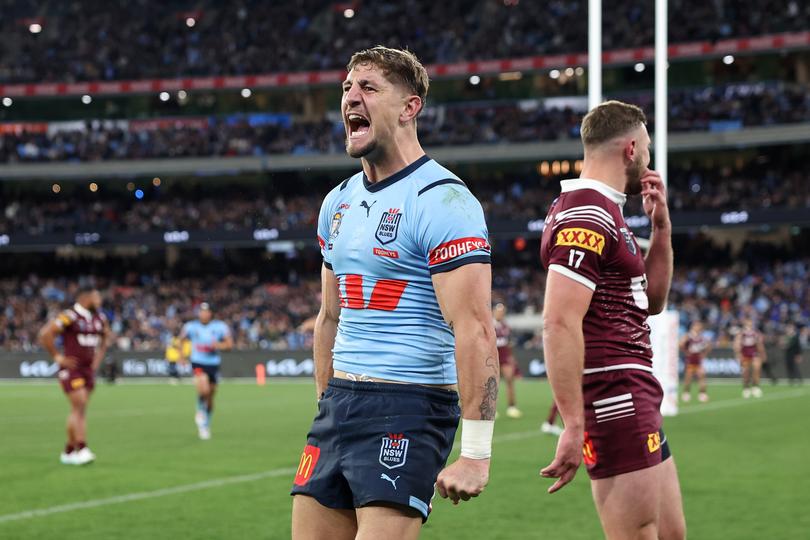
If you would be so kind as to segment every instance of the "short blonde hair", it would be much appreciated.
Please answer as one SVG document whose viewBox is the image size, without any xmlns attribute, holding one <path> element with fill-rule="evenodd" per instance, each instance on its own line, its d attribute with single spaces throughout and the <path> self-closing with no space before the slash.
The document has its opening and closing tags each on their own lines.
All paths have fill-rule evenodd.
<svg viewBox="0 0 810 540">
<path fill-rule="evenodd" d="M 414 53 L 410 51 L 385 47 L 386 46 L 379 45 L 372 48 L 359 51 L 353 54 L 347 66 L 347 71 L 351 71 L 355 67 L 359 65 L 372 65 L 382 70 L 383 74 L 390 82 L 404 86 L 409 92 L 420 97 L 424 108 L 429 86 L 429 78 L 426 70 Z"/>
<path fill-rule="evenodd" d="M 580 131 L 584 147 L 591 147 L 600 145 L 619 136 L 624 135 L 642 125 L 646 125 L 646 117 L 642 109 L 637 106 L 614 100 L 610 100 L 600 104 L 591 110 L 583 119 Z"/>
</svg>

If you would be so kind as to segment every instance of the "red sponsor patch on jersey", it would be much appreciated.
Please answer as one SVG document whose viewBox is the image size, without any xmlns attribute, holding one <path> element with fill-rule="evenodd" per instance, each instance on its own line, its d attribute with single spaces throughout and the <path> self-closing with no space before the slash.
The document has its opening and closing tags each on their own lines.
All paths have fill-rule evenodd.
<svg viewBox="0 0 810 540">
<path fill-rule="evenodd" d="M 487 240 L 482 238 L 470 237 L 456 239 L 442 244 L 430 251 L 429 258 L 429 266 L 433 266 L 451 261 L 461 256 L 471 252 L 481 250 L 489 253 L 491 248 Z"/>
<path fill-rule="evenodd" d="M 294 485 L 303 486 L 308 482 L 313 473 L 320 455 L 320 448 L 310 445 L 306 445 L 300 459 L 299 464 L 294 481 Z"/>
<path fill-rule="evenodd" d="M 583 452 L 583 460 L 588 467 L 592 467 L 596 465 L 597 461 L 597 454 L 593 444 L 587 432 L 584 433 Z"/>
<path fill-rule="evenodd" d="M 389 250 L 375 247 L 373 250 L 373 254 L 377 256 L 386 257 L 391 258 L 398 259 L 399 257 L 398 251 L 394 250 Z"/>
</svg>

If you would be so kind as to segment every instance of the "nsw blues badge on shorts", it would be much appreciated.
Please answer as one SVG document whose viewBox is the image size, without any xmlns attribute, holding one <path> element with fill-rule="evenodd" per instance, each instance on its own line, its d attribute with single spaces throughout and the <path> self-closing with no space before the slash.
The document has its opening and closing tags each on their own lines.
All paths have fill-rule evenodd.
<svg viewBox="0 0 810 540">
<path fill-rule="evenodd" d="M 406 462 L 409 443 L 409 439 L 404 437 L 404 434 L 396 434 L 390 433 L 386 436 L 382 437 L 379 460 L 380 464 L 389 469 L 392 469 L 404 466 Z"/>
</svg>

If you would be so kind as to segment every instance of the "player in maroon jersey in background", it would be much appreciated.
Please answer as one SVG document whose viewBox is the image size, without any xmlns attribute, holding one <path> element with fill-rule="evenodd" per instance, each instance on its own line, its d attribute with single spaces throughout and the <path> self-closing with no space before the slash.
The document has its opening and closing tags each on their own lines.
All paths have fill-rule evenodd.
<svg viewBox="0 0 810 540">
<path fill-rule="evenodd" d="M 751 318 L 747 317 L 743 321 L 743 327 L 735 337 L 733 347 L 741 367 L 743 386 L 742 396 L 746 399 L 751 397 L 758 398 L 762 397 L 762 392 L 759 385 L 762 363 L 766 358 L 763 337 L 761 333 L 757 331 Z"/>
<path fill-rule="evenodd" d="M 682 337 L 680 344 L 680 348 L 685 357 L 685 368 L 682 397 L 682 401 L 687 402 L 691 400 L 691 395 L 690 391 L 692 379 L 697 375 L 699 390 L 699 402 L 708 402 L 708 397 L 706 383 L 706 374 L 703 365 L 703 361 L 710 350 L 712 346 L 710 342 L 703 333 L 703 324 L 698 321 L 694 321 L 691 325 L 688 333 Z"/>
<path fill-rule="evenodd" d="M 594 500 L 606 538 L 685 539 L 686 530 L 677 471 L 661 426 L 662 387 L 652 373 L 652 350 L 647 317 L 665 309 L 673 270 L 670 221 L 665 187 L 659 174 L 649 169 L 650 156 L 645 114 L 639 107 L 610 100 L 592 109 L 582 121 L 581 134 L 584 146 L 584 160 L 581 178 L 562 181 L 562 194 L 550 207 L 541 241 L 541 259 L 548 270 L 544 306 L 543 340 L 548 377 L 565 426 L 552 463 L 541 471 L 541 476 L 558 479 L 548 490 L 553 494 L 571 481 L 584 458 L 590 476 Z M 621 212 L 628 195 L 642 195 L 644 210 L 650 220 L 652 235 L 646 260 Z"/>
<path fill-rule="evenodd" d="M 513 355 L 510 341 L 511 335 L 511 329 L 505 320 L 506 312 L 506 308 L 503 303 L 499 303 L 493 308 L 493 313 L 496 336 L 496 341 L 499 359 L 501 377 L 506 381 L 507 391 L 508 407 L 506 411 L 506 415 L 511 418 L 519 418 L 523 415 L 516 405 L 515 379 L 517 363 Z"/>
<path fill-rule="evenodd" d="M 67 419 L 67 441 L 64 452 L 60 456 L 61 464 L 82 465 L 94 462 L 95 456 L 86 445 L 86 411 L 90 394 L 94 387 L 95 371 L 103 360 L 112 337 L 111 330 L 104 314 L 100 311 L 102 300 L 100 292 L 94 287 L 82 287 L 79 291 L 76 303 L 70 308 L 63 311 L 55 318 L 44 325 L 40 331 L 40 343 L 60 367 L 58 374 L 59 381 L 71 405 L 71 410 Z M 62 336 L 62 353 L 57 349 L 56 340 L 58 335 Z"/>
</svg>

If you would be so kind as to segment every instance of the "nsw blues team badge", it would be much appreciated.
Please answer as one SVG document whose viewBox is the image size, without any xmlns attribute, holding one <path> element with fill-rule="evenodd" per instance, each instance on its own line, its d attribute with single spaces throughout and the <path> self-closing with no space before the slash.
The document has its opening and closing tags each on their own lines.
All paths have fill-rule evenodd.
<svg viewBox="0 0 810 540">
<path fill-rule="evenodd" d="M 623 227 L 619 229 L 624 238 L 626 245 L 628 249 L 632 255 L 636 255 L 637 251 L 636 245 L 630 233 L 626 228 Z"/>
<path fill-rule="evenodd" d="M 392 469 L 404 466 L 406 462 L 409 443 L 409 439 L 404 437 L 404 434 L 396 434 L 390 433 L 382 438 L 379 460 L 380 464 L 389 469 Z"/>
<path fill-rule="evenodd" d="M 402 216 L 400 209 L 394 208 L 390 208 L 388 211 L 383 213 L 375 234 L 376 239 L 383 245 L 390 243 L 396 240 Z"/>
</svg>

